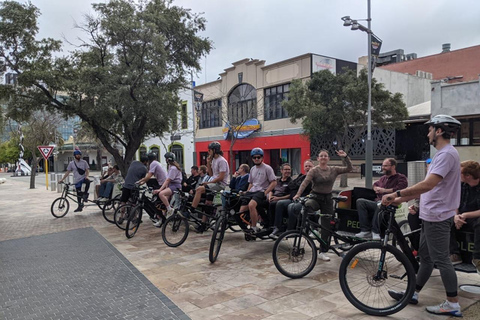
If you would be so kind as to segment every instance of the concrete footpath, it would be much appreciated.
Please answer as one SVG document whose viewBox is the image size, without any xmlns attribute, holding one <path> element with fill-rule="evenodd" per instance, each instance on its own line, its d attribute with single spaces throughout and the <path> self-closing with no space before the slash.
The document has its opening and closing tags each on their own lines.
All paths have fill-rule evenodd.
<svg viewBox="0 0 480 320">
<path fill-rule="evenodd" d="M 26 277 L 20 266 L 29 266 L 27 274 L 42 270 L 69 269 L 60 279 L 47 279 L 38 285 L 40 295 L 82 297 L 88 302 L 87 295 L 98 296 L 98 287 L 89 283 L 113 283 L 116 298 L 110 301 L 115 306 L 115 299 L 126 301 L 128 306 L 129 287 L 138 282 L 144 284 L 136 291 L 141 292 L 150 282 L 158 291 L 156 297 L 167 306 L 165 310 L 159 303 L 157 313 L 153 312 L 152 318 L 170 310 L 172 318 L 188 317 L 195 320 L 225 319 L 320 319 L 324 320 L 359 319 L 375 319 L 355 309 L 346 299 L 339 286 L 338 271 L 341 259 L 330 253 L 331 261 L 327 262 L 318 260 L 315 268 L 306 278 L 293 280 L 285 278 L 276 270 L 271 257 L 273 241 L 245 242 L 242 234 L 227 232 L 217 263 L 211 265 L 207 259 L 211 232 L 201 235 L 191 232 L 183 245 L 177 248 L 169 248 L 162 242 L 160 229 L 156 228 L 146 219 L 133 239 L 127 239 L 123 231 L 105 221 L 98 206 L 86 207 L 82 213 L 72 213 L 76 205 L 71 203 L 69 212 L 64 218 L 56 219 L 50 213 L 50 205 L 59 193 L 45 190 L 45 175 L 37 175 L 37 189 L 29 189 L 29 177 L 12 177 L 5 173 L 0 173 L 0 178 L 6 178 L 6 182 L 0 185 L 0 246 L 0 284 L 5 287 L 5 280 L 14 281 L 15 277 Z M 446 319 L 426 313 L 425 306 L 439 303 L 445 296 L 439 273 L 436 269 L 421 294 L 419 305 L 410 305 L 389 319 Z M 28 297 L 16 302 L 9 290 L 0 290 L 0 318 L 4 318 L 14 304 L 29 306 L 34 300 L 25 279 L 14 288 L 17 295 Z M 104 265 L 107 270 L 117 263 L 125 258 L 125 265 L 131 264 L 130 273 L 139 272 L 134 281 L 123 281 L 123 277 L 116 277 L 117 281 L 101 280 L 92 273 L 98 273 L 102 278 L 99 266 Z M 458 290 L 465 319 L 479 319 L 480 310 L 479 295 Z M 58 255 L 47 246 L 61 243 L 61 253 L 71 251 L 67 262 L 76 256 L 83 264 L 76 266 L 67 263 L 67 267 L 62 267 L 63 255 Z M 471 284 L 480 285 L 480 276 L 476 274 L 457 273 L 459 284 Z M 71 304 L 65 304 L 64 313 L 50 316 L 44 319 L 83 319 L 70 313 Z M 54 299 L 37 299 L 34 306 L 54 307 Z M 6 319 L 38 319 L 34 316 L 26 317 L 11 311 Z M 144 318 L 127 309 L 128 314 L 118 315 L 122 319 Z M 354 186 L 364 186 L 364 181 L 354 177 L 349 179 L 350 188 Z M 15 247 L 26 252 L 24 256 L 16 256 Z M 69 275 L 76 280 L 76 286 L 68 285 Z M 79 255 L 78 246 L 92 249 L 82 251 L 86 256 Z M 104 319 L 102 312 L 99 308 L 97 318 Z M 89 310 L 88 315 L 93 317 L 95 313 Z M 42 252 L 50 258 L 42 259 Z M 149 313 L 150 304 L 144 304 Z M 55 306 L 62 309 L 62 303 Z M 37 265 L 30 266 L 37 260 Z"/>
</svg>

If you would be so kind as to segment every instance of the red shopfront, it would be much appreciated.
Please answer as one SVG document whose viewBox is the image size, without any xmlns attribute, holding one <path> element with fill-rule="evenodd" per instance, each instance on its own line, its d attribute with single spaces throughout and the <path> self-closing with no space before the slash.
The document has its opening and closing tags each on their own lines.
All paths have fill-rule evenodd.
<svg viewBox="0 0 480 320">
<path fill-rule="evenodd" d="M 292 174 L 296 175 L 303 170 L 303 162 L 310 158 L 310 142 L 307 137 L 298 134 L 290 135 L 262 137 L 239 139 L 235 142 L 233 149 L 233 155 L 236 169 L 240 164 L 245 163 L 252 165 L 250 154 L 251 149 L 258 147 L 262 148 L 265 154 L 264 159 L 265 163 L 270 164 L 278 175 L 281 163 L 287 162 L 292 165 Z M 196 142 L 197 162 L 201 165 L 206 163 L 208 145 L 211 141 L 206 142 Z M 230 140 L 220 140 L 225 159 L 232 164 L 229 153 L 230 145 Z"/>
</svg>

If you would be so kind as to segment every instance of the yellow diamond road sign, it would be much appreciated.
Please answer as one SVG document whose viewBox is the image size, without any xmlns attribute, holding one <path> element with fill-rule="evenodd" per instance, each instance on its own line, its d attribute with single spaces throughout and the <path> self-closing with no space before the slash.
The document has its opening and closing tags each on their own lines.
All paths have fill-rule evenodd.
<svg viewBox="0 0 480 320">
<path fill-rule="evenodd" d="M 53 151 L 54 147 L 52 146 L 39 146 L 37 147 L 40 152 L 46 161 L 48 159 Z"/>
</svg>

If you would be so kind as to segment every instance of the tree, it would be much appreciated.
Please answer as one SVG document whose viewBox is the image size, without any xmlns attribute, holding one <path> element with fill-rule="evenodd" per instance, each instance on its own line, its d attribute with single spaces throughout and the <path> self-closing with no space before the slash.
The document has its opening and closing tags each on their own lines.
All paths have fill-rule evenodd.
<svg viewBox="0 0 480 320">
<path fill-rule="evenodd" d="M 37 20 L 40 11 L 30 3 L 22 4 L 12 1 L 5 1 L 0 6 L 0 58 L 4 59 L 8 68 L 18 74 L 18 86 L 0 89 L 0 96 L 9 96 L 9 108 L 24 112 L 45 107 L 49 110 L 56 110 L 67 116 L 78 115 L 85 124 L 89 125 L 103 145 L 112 155 L 124 175 L 144 138 L 152 134 L 159 135 L 166 130 L 178 111 L 179 103 L 177 93 L 180 88 L 187 87 L 186 75 L 192 70 L 200 70 L 199 59 L 211 49 L 211 41 L 196 34 L 205 29 L 205 19 L 189 10 L 172 5 L 172 0 L 112 0 L 108 3 L 92 5 L 97 16 L 86 16 L 84 24 L 78 27 L 85 32 L 87 39 L 82 41 L 78 48 L 64 57 L 53 58 L 53 53 L 61 49 L 60 41 L 50 39 L 34 40 L 38 31 Z M 125 151 L 124 155 L 114 146 L 121 143 Z"/>
<path fill-rule="evenodd" d="M 55 137 L 59 136 L 60 134 L 57 130 L 62 120 L 57 114 L 45 111 L 36 111 L 28 115 L 24 115 L 23 117 L 17 116 L 18 122 L 21 126 L 21 131 L 24 136 L 23 145 L 25 149 L 25 154 L 24 159 L 30 158 L 31 160 L 30 165 L 32 170 L 30 178 L 30 189 L 35 189 L 35 180 L 38 164 L 42 157 L 37 147 L 41 145 L 47 145 L 50 143 L 55 141 Z M 13 131 L 12 134 L 17 141 L 20 132 Z M 17 160 L 18 158 L 18 152 L 17 154 Z"/>
<path fill-rule="evenodd" d="M 368 79 L 366 69 L 362 70 L 358 76 L 354 71 L 345 69 L 343 73 L 335 75 L 327 70 L 314 73 L 311 79 L 304 83 L 299 80 L 294 80 L 290 89 L 289 99 L 282 104 L 289 114 L 293 123 L 300 119 L 305 133 L 312 140 L 319 136 L 327 136 L 337 143 L 337 148 L 348 152 L 354 142 L 358 140 L 364 135 L 367 125 L 368 95 Z M 395 129 L 404 128 L 404 122 L 408 117 L 408 112 L 400 93 L 391 94 L 382 84 L 372 78 L 372 122 L 376 128 Z M 346 175 L 342 175 L 341 187 L 346 186 Z"/>
<path fill-rule="evenodd" d="M 15 163 L 18 159 L 19 151 L 18 142 L 12 139 L 9 140 L 4 142 L 0 144 L 0 164 L 11 163 Z"/>
</svg>

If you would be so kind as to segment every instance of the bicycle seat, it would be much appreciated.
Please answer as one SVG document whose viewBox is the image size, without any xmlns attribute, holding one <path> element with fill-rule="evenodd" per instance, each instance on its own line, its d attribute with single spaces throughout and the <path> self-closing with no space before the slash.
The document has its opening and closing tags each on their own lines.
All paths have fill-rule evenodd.
<svg viewBox="0 0 480 320">
<path fill-rule="evenodd" d="M 345 202 L 349 199 L 348 198 L 347 196 L 339 196 L 341 195 L 333 197 L 332 196 L 332 200 L 339 202 Z"/>
</svg>

